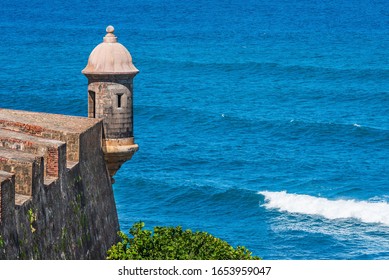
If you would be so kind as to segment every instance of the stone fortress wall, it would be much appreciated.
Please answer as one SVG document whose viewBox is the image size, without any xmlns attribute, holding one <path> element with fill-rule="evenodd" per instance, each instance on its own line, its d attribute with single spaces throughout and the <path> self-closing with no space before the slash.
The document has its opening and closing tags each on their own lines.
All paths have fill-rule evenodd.
<svg viewBox="0 0 389 280">
<path fill-rule="evenodd" d="M 63 115 L 0 109 L 0 259 L 104 259 L 110 246 L 117 242 L 119 226 L 112 186 L 112 177 L 124 162 L 130 159 L 139 147 L 134 143 L 132 107 L 132 81 L 138 71 L 132 63 L 132 59 L 125 47 L 117 42 L 113 27 L 109 26 L 103 42 L 92 51 L 86 68 L 82 72 L 88 77 L 88 118 Z"/>
<path fill-rule="evenodd" d="M 95 119 L 0 109 L 0 147 L 1 215 L 0 234 L 4 244 L 0 251 L 0 257 L 10 259 L 24 258 L 33 259 L 103 259 L 106 251 L 117 239 L 116 233 L 119 229 L 115 203 L 109 175 L 107 171 L 101 146 L 102 120 Z"/>
</svg>

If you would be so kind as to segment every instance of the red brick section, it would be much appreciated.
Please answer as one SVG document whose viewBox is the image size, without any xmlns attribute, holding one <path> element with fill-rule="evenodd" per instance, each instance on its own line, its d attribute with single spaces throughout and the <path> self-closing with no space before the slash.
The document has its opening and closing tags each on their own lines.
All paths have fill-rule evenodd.
<svg viewBox="0 0 389 280">
<path fill-rule="evenodd" d="M 18 122 L 9 121 L 3 120 L 0 119 L 0 126 L 3 127 L 14 127 L 16 131 L 19 131 L 27 133 L 33 135 L 42 135 L 43 129 L 44 128 L 34 125 L 30 125 Z"/>
<path fill-rule="evenodd" d="M 80 117 L 61 115 L 56 114 L 38 113 L 34 112 L 13 110 L 3 109 L 0 108 L 0 123 L 16 124 L 20 129 L 24 129 L 26 131 L 31 131 L 37 134 L 49 131 L 56 132 L 66 132 L 81 133 L 91 127 L 95 124 L 99 122 L 99 120 L 95 119 Z"/>
<path fill-rule="evenodd" d="M 92 127 L 102 120 L 96 119 L 70 116 L 22 111 L 4 109 L 0 109 L 0 128 L 21 132 L 30 135 L 67 142 L 67 161 L 79 161 L 79 135 Z"/>
<path fill-rule="evenodd" d="M 0 148 L 0 170 L 11 173 L 15 173 L 15 192 L 19 194 L 25 195 L 32 196 L 33 184 L 36 184 L 35 180 L 37 179 L 36 176 L 37 172 L 39 172 L 40 161 L 40 157 L 38 156 L 15 150 Z"/>
<path fill-rule="evenodd" d="M 62 158 L 66 154 L 67 163 L 79 161 L 81 135 L 94 128 L 97 124 L 103 121 L 100 119 L 96 119 L 23 111 L 0 109 L 0 169 L 15 174 L 15 189 L 18 194 L 32 196 L 34 181 L 40 176 L 59 177 L 59 163 L 66 164 Z M 40 174 L 41 163 L 42 157 L 44 160 L 45 169 L 44 174 Z"/>
<path fill-rule="evenodd" d="M 23 133 L 8 130 L 4 129 L 0 129 L 0 147 L 4 147 L 4 148 L 23 151 L 34 154 L 44 156 L 45 162 L 45 175 L 54 177 L 58 177 L 58 173 L 59 147 L 66 144 L 63 142 L 49 139 L 41 138 Z"/>
<path fill-rule="evenodd" d="M 59 168 L 58 164 L 59 160 L 59 156 L 58 149 L 53 147 L 49 147 L 47 153 L 48 151 L 48 154 L 46 164 L 46 171 L 48 176 L 58 177 L 58 172 Z"/>
</svg>

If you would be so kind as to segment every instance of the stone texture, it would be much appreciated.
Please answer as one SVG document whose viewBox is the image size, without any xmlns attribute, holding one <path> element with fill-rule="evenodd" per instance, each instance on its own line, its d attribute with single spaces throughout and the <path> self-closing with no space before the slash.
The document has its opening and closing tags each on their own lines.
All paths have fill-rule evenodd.
<svg viewBox="0 0 389 280">
<path fill-rule="evenodd" d="M 118 43 L 112 26 L 108 26 L 103 42 L 92 51 L 86 67 L 82 72 L 88 79 L 88 118 L 13 110 L 0 109 L 0 259 L 104 259 L 110 246 L 118 241 L 117 233 L 119 226 L 111 182 L 112 177 L 122 164 L 138 150 L 138 145 L 134 143 L 133 126 L 133 79 L 138 72 L 132 62 L 132 57 L 126 48 Z"/>
<path fill-rule="evenodd" d="M 107 170 L 102 149 L 102 120 L 50 114 L 44 114 L 0 109 L 0 123 L 3 124 L 0 130 L 0 138 L 4 144 L 0 149 L 1 215 L 0 234 L 5 242 L 4 248 L 0 248 L 0 259 L 104 259 L 107 249 L 116 242 L 119 225 L 110 177 Z M 55 166 L 58 176 L 53 178 L 44 166 L 51 162 L 45 160 L 45 153 L 54 153 L 58 160 Z M 68 164 L 67 159 L 73 160 Z M 52 180 L 45 180 L 48 176 Z"/>
<path fill-rule="evenodd" d="M 28 152 L 34 154 L 41 154 L 44 158 L 46 168 L 45 171 L 45 175 L 54 177 L 58 177 L 59 169 L 59 161 L 60 153 L 66 154 L 66 148 L 64 142 L 32 136 L 21 133 L 8 130 L 0 129 L 0 147 Z"/>
<path fill-rule="evenodd" d="M 34 136 L 66 142 L 67 146 L 67 160 L 72 161 L 78 161 L 79 153 L 78 135 L 87 129 L 92 125 L 100 121 L 99 119 L 87 119 L 85 118 L 81 121 L 79 117 L 61 115 L 57 114 L 38 113 L 34 112 L 3 109 L 0 108 L 0 128 L 25 133 L 31 136 Z"/>
<path fill-rule="evenodd" d="M 0 249 L 0 259 L 5 259 L 9 256 L 14 257 L 18 255 L 17 236 L 16 230 L 15 209 L 14 202 L 15 198 L 14 181 L 14 175 L 10 173 L 0 170 L 0 199 L 1 203 L 0 208 L 0 238 L 4 244 Z"/>
<path fill-rule="evenodd" d="M 133 80 L 136 74 L 139 72 L 133 64 L 131 55 L 125 47 L 117 42 L 117 38 L 113 33 L 114 29 L 112 26 L 108 26 L 106 31 L 108 32 L 104 39 L 103 43 L 99 44 L 91 53 L 86 67 L 82 72 L 88 79 L 88 117 L 93 118 L 102 118 L 104 123 L 103 128 L 103 150 L 111 178 L 124 162 L 132 158 L 133 154 L 138 150 L 138 146 L 134 143 L 133 122 Z"/>
</svg>

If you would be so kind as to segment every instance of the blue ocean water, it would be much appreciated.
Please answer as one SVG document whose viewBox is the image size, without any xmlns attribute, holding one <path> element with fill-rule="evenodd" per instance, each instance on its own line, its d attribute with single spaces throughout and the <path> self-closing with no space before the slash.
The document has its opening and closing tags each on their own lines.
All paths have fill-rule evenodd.
<svg viewBox="0 0 389 280">
<path fill-rule="evenodd" d="M 119 41 L 129 49 L 140 72 L 134 81 L 134 108 L 135 136 L 141 150 L 117 172 L 114 190 L 122 230 L 127 231 L 133 223 L 142 220 L 148 228 L 158 225 L 181 225 L 185 228 L 210 232 L 234 245 L 243 245 L 264 259 L 389 259 L 389 3 L 384 0 L 352 0 L 348 1 L 284 0 L 266 1 L 254 0 L 174 1 L 170 0 L 48 1 L 3 0 L 1 4 L 0 83 L 0 107 L 87 116 L 87 80 L 81 73 L 93 48 L 102 41 L 107 24 L 114 25 Z"/>
</svg>

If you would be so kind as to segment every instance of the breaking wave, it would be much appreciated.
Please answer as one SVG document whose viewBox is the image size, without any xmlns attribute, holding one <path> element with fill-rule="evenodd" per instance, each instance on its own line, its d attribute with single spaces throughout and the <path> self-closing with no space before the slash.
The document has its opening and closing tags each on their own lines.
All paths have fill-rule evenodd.
<svg viewBox="0 0 389 280">
<path fill-rule="evenodd" d="M 350 200 L 329 200 L 325 198 L 321 198 L 307 195 L 294 194 L 290 194 L 285 191 L 277 192 L 262 191 L 258 193 L 265 197 L 265 202 L 264 206 L 268 209 L 277 209 L 280 211 L 286 211 L 292 213 L 296 213 L 310 215 L 319 215 L 329 219 L 349 219 L 354 218 L 366 223 L 379 223 L 389 226 L 389 204 L 385 202 L 373 202 Z"/>
</svg>

